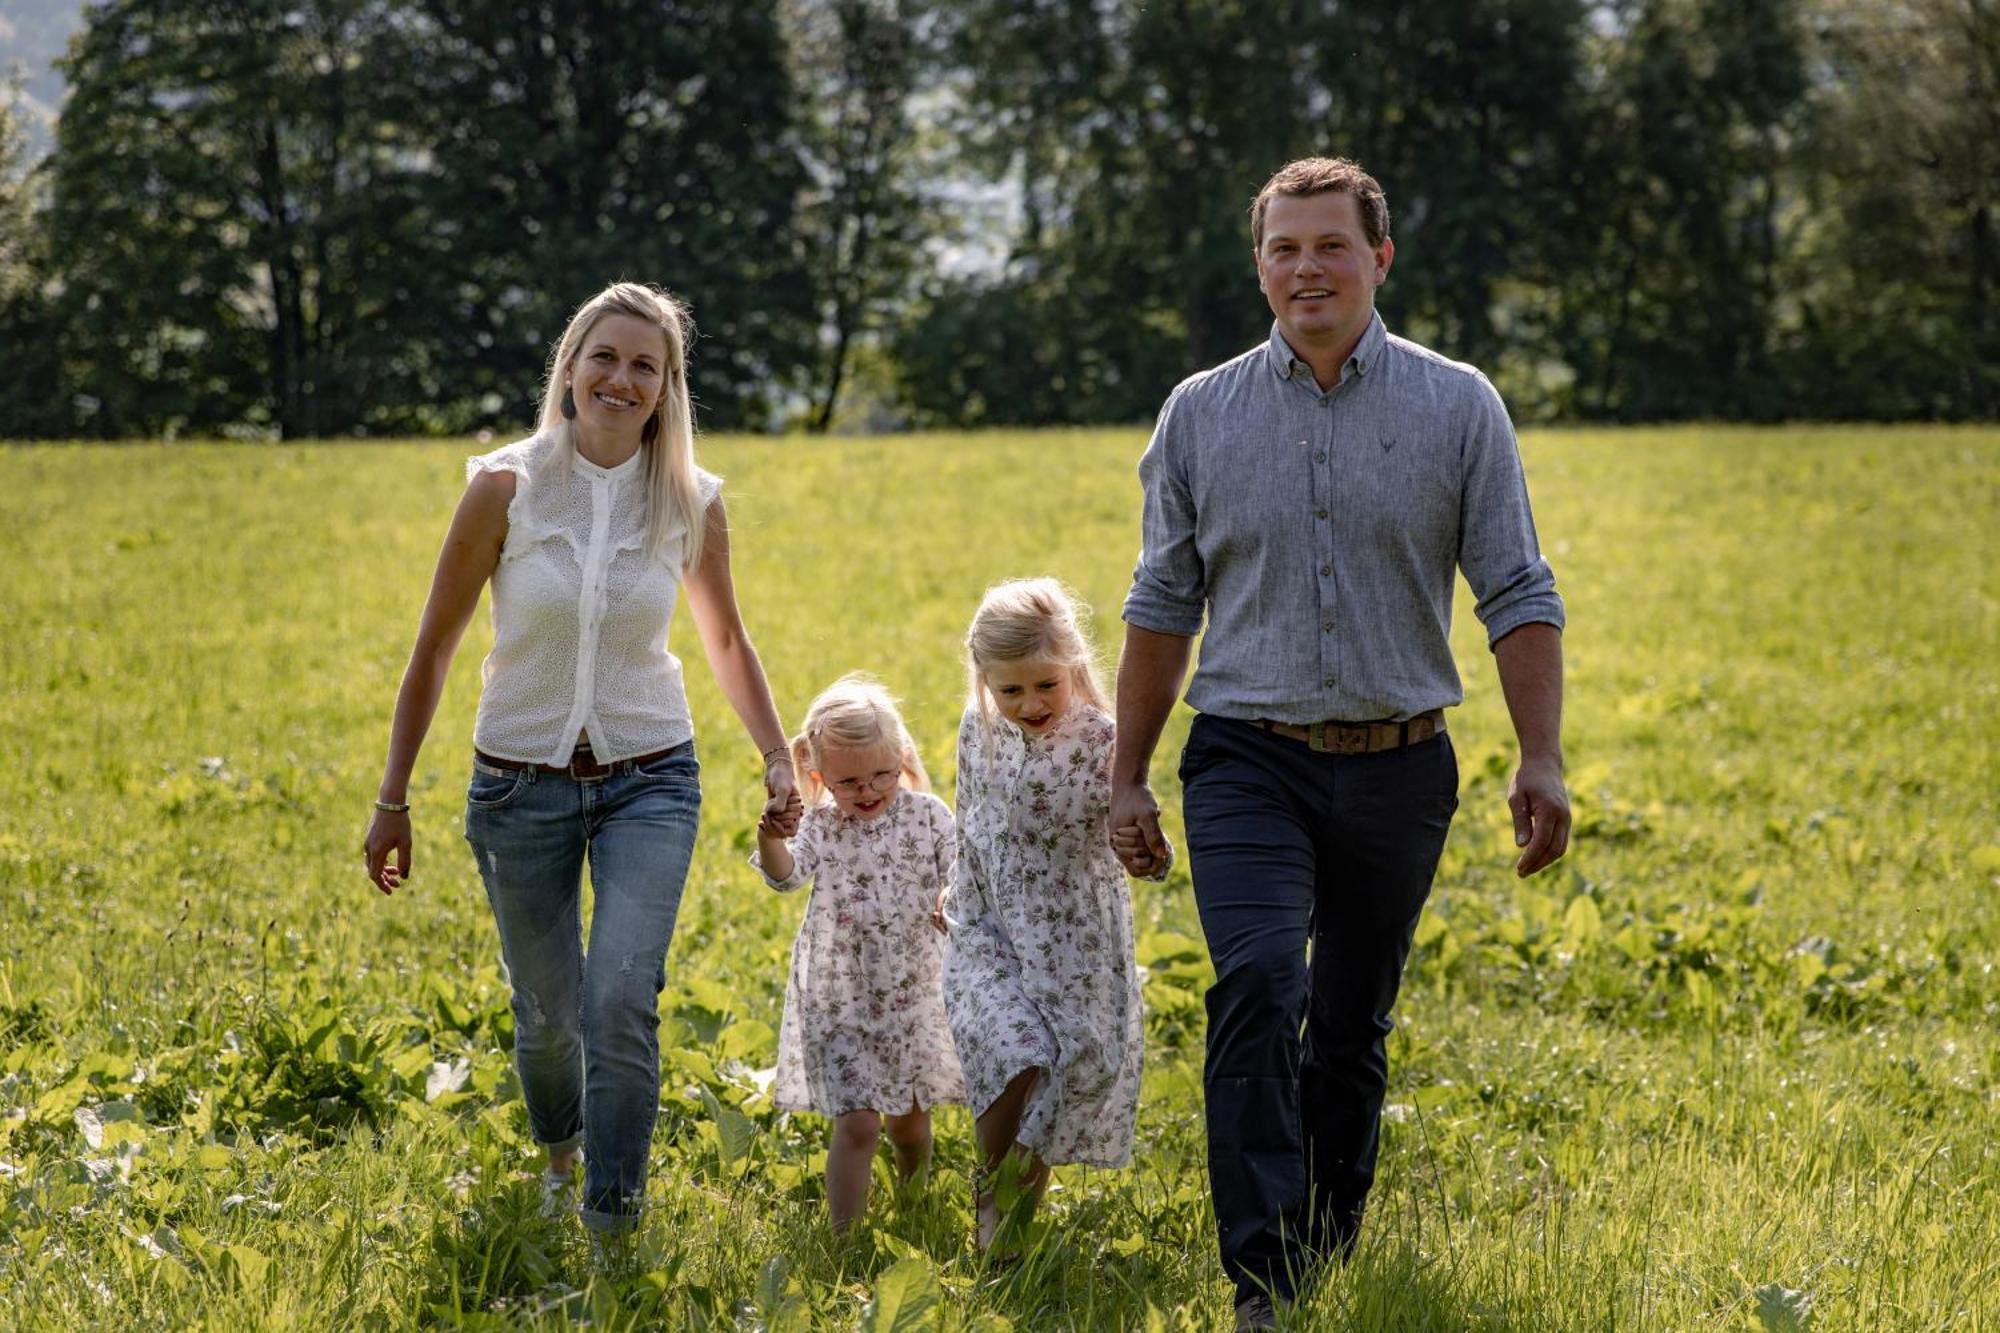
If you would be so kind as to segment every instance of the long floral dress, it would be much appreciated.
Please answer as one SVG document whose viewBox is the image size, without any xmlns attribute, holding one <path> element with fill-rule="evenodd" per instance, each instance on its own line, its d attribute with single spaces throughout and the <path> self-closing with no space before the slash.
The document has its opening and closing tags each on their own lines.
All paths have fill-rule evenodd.
<svg viewBox="0 0 2000 1333">
<path fill-rule="evenodd" d="M 782 1109 L 814 1111 L 831 1117 L 865 1109 L 892 1115 L 965 1100 L 964 1085 L 939 987 L 943 939 L 931 921 L 940 887 L 949 883 L 955 854 L 953 816 L 937 796 L 900 789 L 888 809 L 875 819 L 855 819 L 826 801 L 807 810 L 789 844 L 794 863 L 790 877 L 772 880 L 755 852 L 750 859 L 771 887 L 785 892 L 812 881 L 811 898 L 794 943 L 782 1018 L 773 1102 Z"/>
<path fill-rule="evenodd" d="M 975 1114 L 989 1108 L 1016 1075 L 1035 1066 L 1047 1070 L 1026 1105 L 1018 1140 L 1048 1162 L 1115 1167 L 1129 1163 L 1141 1080 L 1142 1019 L 1127 880 L 1108 842 L 1109 776 L 1115 724 L 1102 713 L 1076 699 L 1049 735 L 1031 736 L 997 716 L 988 727 L 968 708 L 958 738 L 958 861 L 948 910 L 952 935 L 944 966 L 945 1001 Z"/>
</svg>

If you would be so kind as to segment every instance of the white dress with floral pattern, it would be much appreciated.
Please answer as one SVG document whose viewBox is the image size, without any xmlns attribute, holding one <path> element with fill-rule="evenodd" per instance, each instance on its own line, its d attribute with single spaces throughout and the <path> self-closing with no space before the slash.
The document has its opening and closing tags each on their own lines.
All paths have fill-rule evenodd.
<svg viewBox="0 0 2000 1333">
<path fill-rule="evenodd" d="M 965 1100 L 964 1086 L 941 996 L 940 971 L 944 940 L 931 918 L 940 888 L 949 883 L 955 851 L 953 818 L 945 804 L 933 795 L 900 789 L 886 811 L 872 820 L 847 816 L 829 801 L 808 808 L 789 844 L 794 863 L 791 876 L 774 881 L 753 852 L 751 860 L 770 886 L 783 892 L 813 882 L 808 908 L 795 939 L 782 1019 L 773 1101 L 781 1109 L 814 1111 L 831 1117 L 865 1109 L 892 1115 Z"/>
<path fill-rule="evenodd" d="M 1048 1070 L 1028 1101 L 1017 1140 L 1049 1162 L 1115 1167 L 1130 1161 L 1141 1078 L 1142 1018 L 1127 879 L 1108 842 L 1113 721 L 1077 699 L 1047 736 L 1031 736 L 999 717 L 988 732 L 975 709 L 968 709 L 959 730 L 957 794 L 959 847 L 953 892 L 947 908 L 952 933 L 944 968 L 945 1000 L 974 1113 L 988 1109 L 1016 1075 L 1033 1067 Z"/>
</svg>

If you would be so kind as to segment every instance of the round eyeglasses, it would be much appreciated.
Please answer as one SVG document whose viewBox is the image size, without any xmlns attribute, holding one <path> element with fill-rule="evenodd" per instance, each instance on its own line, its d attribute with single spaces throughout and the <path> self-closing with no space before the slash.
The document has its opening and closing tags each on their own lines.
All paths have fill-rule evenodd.
<svg viewBox="0 0 2000 1333">
<path fill-rule="evenodd" d="M 866 792 L 879 794 L 891 791 L 902 777 L 900 768 L 881 770 L 866 778 L 848 778 L 828 783 L 828 788 L 843 797 L 856 798 Z"/>
</svg>

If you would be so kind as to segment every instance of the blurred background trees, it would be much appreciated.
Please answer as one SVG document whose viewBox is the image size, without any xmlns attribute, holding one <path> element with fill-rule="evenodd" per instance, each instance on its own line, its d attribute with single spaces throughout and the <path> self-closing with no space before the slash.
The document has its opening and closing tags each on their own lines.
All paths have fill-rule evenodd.
<svg viewBox="0 0 2000 1333">
<path fill-rule="evenodd" d="M 364 0 L 19 0 L 21 16 L 0 25 L 0 57 L 68 17 L 61 118 L 45 133 L 17 82 L 0 130 L 0 437 L 232 434 L 289 438 L 524 427 L 549 347 L 569 309 L 615 276 L 657 281 L 689 299 L 698 318 L 693 382 L 709 429 L 1144 421 L 1177 379 L 1254 344 L 1269 326 L 1250 268 L 1246 208 L 1261 180 L 1290 156 L 1335 151 L 1361 160 L 1389 190 L 1399 261 L 1380 302 L 1391 328 L 1485 367 L 1526 419 L 1992 418 L 2000 406 L 1993 187 L 2000 169 L 2000 17 L 1986 0 L 1164 0 Z"/>
</svg>

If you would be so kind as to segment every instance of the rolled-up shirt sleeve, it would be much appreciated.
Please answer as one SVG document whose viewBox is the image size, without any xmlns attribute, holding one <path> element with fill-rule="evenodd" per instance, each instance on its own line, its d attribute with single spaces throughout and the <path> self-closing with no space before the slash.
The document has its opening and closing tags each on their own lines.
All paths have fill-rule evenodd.
<svg viewBox="0 0 2000 1333">
<path fill-rule="evenodd" d="M 1489 646 L 1526 623 L 1548 623 L 1561 630 L 1565 623 L 1565 606 L 1555 588 L 1554 572 L 1540 551 L 1515 434 L 1501 398 L 1484 376 L 1480 376 L 1465 440 L 1458 562 L 1476 599 L 1474 611 L 1486 630 Z"/>
<path fill-rule="evenodd" d="M 1191 637 L 1201 631 L 1206 603 L 1206 574 L 1196 541 L 1196 511 L 1184 469 L 1188 443 L 1184 438 L 1194 414 L 1184 405 L 1182 389 L 1177 388 L 1163 407 L 1151 439 L 1137 467 L 1143 490 L 1141 549 L 1121 615 L 1127 623 L 1153 632 Z"/>
</svg>

